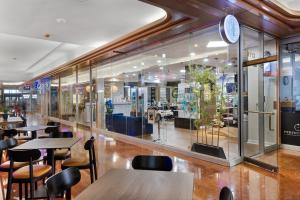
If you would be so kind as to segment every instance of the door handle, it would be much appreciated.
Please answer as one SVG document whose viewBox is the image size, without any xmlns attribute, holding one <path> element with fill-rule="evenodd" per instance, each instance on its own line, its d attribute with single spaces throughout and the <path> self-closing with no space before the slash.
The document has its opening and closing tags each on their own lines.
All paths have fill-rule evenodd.
<svg viewBox="0 0 300 200">
<path fill-rule="evenodd" d="M 273 112 L 269 112 L 255 111 L 245 111 L 245 113 L 254 113 L 261 114 L 272 115 L 276 114 Z"/>
</svg>

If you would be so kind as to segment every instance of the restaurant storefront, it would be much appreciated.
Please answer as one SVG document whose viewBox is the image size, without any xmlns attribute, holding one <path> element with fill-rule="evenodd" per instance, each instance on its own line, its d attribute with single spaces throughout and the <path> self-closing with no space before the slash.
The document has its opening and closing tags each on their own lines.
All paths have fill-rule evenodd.
<svg viewBox="0 0 300 200">
<path fill-rule="evenodd" d="M 225 42 L 219 34 L 218 25 L 188 33 L 134 51 L 109 58 L 92 65 L 76 65 L 65 71 L 48 78 L 49 82 L 41 80 L 41 87 L 34 92 L 41 102 L 37 104 L 32 103 L 33 110 L 41 110 L 42 115 L 53 120 L 59 120 L 70 125 L 83 125 L 107 134 L 113 133 L 143 143 L 151 143 L 196 157 L 226 165 L 233 165 L 240 162 L 245 158 L 250 162 L 266 165 L 268 169 L 276 170 L 278 164 L 277 157 L 279 126 L 278 106 L 279 98 L 279 86 L 278 47 L 275 37 L 241 25 L 239 42 L 232 44 Z"/>
</svg>

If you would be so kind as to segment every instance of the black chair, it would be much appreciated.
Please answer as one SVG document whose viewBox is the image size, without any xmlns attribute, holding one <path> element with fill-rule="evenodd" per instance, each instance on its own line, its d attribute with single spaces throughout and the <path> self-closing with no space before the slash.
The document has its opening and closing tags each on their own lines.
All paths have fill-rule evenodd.
<svg viewBox="0 0 300 200">
<path fill-rule="evenodd" d="M 75 185 L 80 181 L 81 177 L 81 176 L 80 172 L 78 168 L 71 167 L 71 168 L 66 169 L 52 176 L 46 180 L 46 187 L 48 195 L 51 200 L 58 196 L 63 196 L 65 192 L 66 194 L 66 199 L 69 200 L 71 199 L 71 187 Z"/>
<path fill-rule="evenodd" d="M 234 200 L 232 191 L 227 187 L 226 186 L 222 188 L 220 192 L 220 195 L 219 200 Z"/>
<path fill-rule="evenodd" d="M 4 129 L 3 136 L 8 138 L 12 138 L 18 135 L 18 133 L 16 129 L 6 129 L 5 131 Z"/>
<path fill-rule="evenodd" d="M 55 127 L 47 127 L 44 132 L 48 135 L 42 135 L 38 137 L 40 138 L 49 138 L 51 133 L 52 134 L 59 132 L 59 127 L 57 126 L 53 126 Z"/>
<path fill-rule="evenodd" d="M 52 172 L 52 170 L 51 172 L 52 167 L 48 165 L 34 165 L 35 162 L 38 162 L 41 155 L 40 151 L 36 149 L 32 149 L 34 150 L 9 150 L 10 164 L 10 168 L 8 178 L 6 200 L 9 200 L 10 198 L 13 183 L 18 183 L 19 185 L 19 197 L 22 198 L 22 185 L 24 182 L 25 186 L 25 198 L 28 198 L 27 184 L 29 183 L 30 187 L 30 199 L 34 199 L 34 187 L 36 182 L 50 176 Z M 22 167 L 14 171 L 13 168 L 15 162 L 26 162 L 30 165 L 28 166 Z"/>
<path fill-rule="evenodd" d="M 17 140 L 12 138 L 8 138 L 10 139 L 2 140 L 0 142 L 0 171 L 3 172 L 9 172 L 10 168 L 10 160 L 8 160 L 4 162 L 2 162 L 3 152 L 8 150 L 9 149 L 14 147 L 17 146 Z M 13 168 L 13 172 L 14 171 L 18 169 L 27 165 L 29 164 L 26 162 L 14 162 Z"/>
<path fill-rule="evenodd" d="M 173 167 L 172 159 L 170 157 L 166 156 L 162 156 L 144 155 L 139 155 L 135 157 L 134 158 L 132 161 L 132 165 L 133 169 L 147 170 L 166 171 L 171 171 Z"/>
<path fill-rule="evenodd" d="M 62 169 L 66 169 L 70 167 L 75 167 L 81 169 L 89 169 L 90 171 L 90 175 L 91 183 L 93 183 L 95 179 L 96 181 L 97 179 L 97 175 L 96 158 L 95 154 L 94 141 L 95 141 L 94 137 L 92 137 L 85 143 L 84 148 L 86 150 L 88 150 L 89 155 L 89 159 L 87 159 L 79 157 L 72 157 L 63 161 L 61 167 Z"/>
<path fill-rule="evenodd" d="M 55 126 L 60 127 L 61 123 L 60 125 L 60 122 L 49 121 L 48 123 L 47 121 L 47 126 Z"/>
</svg>

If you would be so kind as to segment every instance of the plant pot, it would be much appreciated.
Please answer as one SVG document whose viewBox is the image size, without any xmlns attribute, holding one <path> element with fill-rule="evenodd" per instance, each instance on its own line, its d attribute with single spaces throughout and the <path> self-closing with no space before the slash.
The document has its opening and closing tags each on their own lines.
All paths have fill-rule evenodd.
<svg viewBox="0 0 300 200">
<path fill-rule="evenodd" d="M 214 146 L 205 144 L 197 143 L 193 143 L 191 150 L 192 151 L 199 153 L 200 153 L 216 157 L 224 159 L 226 159 L 226 157 L 224 151 L 222 147 Z"/>
<path fill-rule="evenodd" d="M 3 120 L 6 121 L 7 121 L 8 117 L 8 114 L 6 113 L 4 114 L 3 115 Z"/>
</svg>

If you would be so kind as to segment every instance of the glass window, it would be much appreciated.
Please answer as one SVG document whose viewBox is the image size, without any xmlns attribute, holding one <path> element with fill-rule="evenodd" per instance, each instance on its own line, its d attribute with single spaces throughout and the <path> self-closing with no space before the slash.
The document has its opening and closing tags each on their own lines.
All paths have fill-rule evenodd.
<svg viewBox="0 0 300 200">
<path fill-rule="evenodd" d="M 81 123 L 83 125 L 90 126 L 91 120 L 91 106 L 90 95 L 91 91 L 90 82 L 90 72 L 89 67 L 85 67 L 87 68 L 81 69 L 78 72 L 78 82 L 76 87 L 76 91 L 78 95 L 78 115 L 77 122 Z"/>
<path fill-rule="evenodd" d="M 76 113 L 76 94 L 75 90 L 76 82 L 76 72 L 75 68 L 73 69 L 68 71 L 61 74 L 61 79 L 60 102 L 60 110 L 61 118 L 69 121 L 74 122 L 76 118 L 75 119 Z"/>
<path fill-rule="evenodd" d="M 59 77 L 53 77 L 51 81 L 50 92 L 50 116 L 59 118 Z"/>
</svg>

